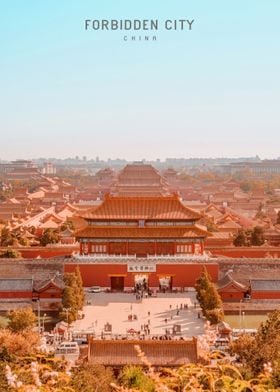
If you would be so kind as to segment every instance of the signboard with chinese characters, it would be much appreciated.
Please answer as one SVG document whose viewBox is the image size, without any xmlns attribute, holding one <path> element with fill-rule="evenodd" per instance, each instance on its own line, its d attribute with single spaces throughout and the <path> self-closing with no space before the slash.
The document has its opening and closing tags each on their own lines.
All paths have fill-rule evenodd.
<svg viewBox="0 0 280 392">
<path fill-rule="evenodd" d="M 127 269 L 128 267 L 128 272 L 156 272 L 156 264 L 144 264 L 141 262 L 142 263 L 138 263 L 128 264 Z"/>
</svg>

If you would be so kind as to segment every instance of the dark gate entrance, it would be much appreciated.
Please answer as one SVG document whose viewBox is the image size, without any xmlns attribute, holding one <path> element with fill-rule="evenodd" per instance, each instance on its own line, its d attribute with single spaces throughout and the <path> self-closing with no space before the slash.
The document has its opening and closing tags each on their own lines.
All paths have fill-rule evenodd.
<svg viewBox="0 0 280 392">
<path fill-rule="evenodd" d="M 173 278 L 174 277 L 170 276 L 166 275 L 168 276 L 161 276 L 159 279 L 159 287 L 161 292 L 171 291 L 172 293 Z"/>
<path fill-rule="evenodd" d="M 124 277 L 120 276 L 112 276 L 111 279 L 111 290 L 114 291 L 123 291 L 124 289 Z"/>
</svg>

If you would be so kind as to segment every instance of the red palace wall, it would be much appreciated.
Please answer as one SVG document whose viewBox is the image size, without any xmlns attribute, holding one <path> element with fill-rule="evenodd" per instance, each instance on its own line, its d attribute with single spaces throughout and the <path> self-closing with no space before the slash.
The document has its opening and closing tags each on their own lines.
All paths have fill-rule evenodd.
<svg viewBox="0 0 280 392">
<path fill-rule="evenodd" d="M 268 292 L 270 291 L 264 291 L 262 292 L 251 292 L 251 298 L 254 299 L 280 299 L 280 292 L 274 291 Z"/>
<path fill-rule="evenodd" d="M 32 299 L 32 291 L 26 292 L 25 290 L 24 292 L 18 291 L 10 292 L 2 291 L 4 292 L 0 292 L 0 298 L 25 298 Z"/>
<path fill-rule="evenodd" d="M 20 252 L 23 258 L 30 258 L 30 259 L 39 257 L 40 255 L 40 258 L 49 258 L 61 256 L 69 256 L 74 252 L 78 252 L 79 250 L 80 249 L 76 246 L 58 247 L 37 247 L 33 246 L 35 247 L 25 248 L 16 248 L 17 251 Z M 5 251 L 8 249 L 3 247 L 0 250 L 1 251 Z"/>
<path fill-rule="evenodd" d="M 64 272 L 73 272 L 78 265 L 82 276 L 84 286 L 86 287 L 96 285 L 103 287 L 110 287 L 111 283 L 110 276 L 125 276 L 125 281 L 124 283 L 125 287 L 134 287 L 134 275 L 139 274 L 145 274 L 149 275 L 149 287 L 159 287 L 159 278 L 162 276 L 173 276 L 173 287 L 193 287 L 197 278 L 200 276 L 204 266 L 206 267 L 208 272 L 211 276 L 213 281 L 217 283 L 218 277 L 218 264 L 184 264 L 186 265 L 178 264 L 158 264 L 156 272 L 143 273 L 141 272 L 135 273 L 127 272 L 127 264 L 75 264 L 73 263 L 64 265 Z"/>
<path fill-rule="evenodd" d="M 263 247 L 232 247 L 218 248 L 206 247 L 206 250 L 210 251 L 213 255 L 230 257 L 237 258 L 257 258 L 276 257 L 276 258 L 280 257 L 280 248 L 278 247 L 265 247 L 261 246 Z"/>
<path fill-rule="evenodd" d="M 38 297 L 43 299 L 43 298 L 47 299 L 46 298 L 50 299 L 51 298 L 61 298 L 62 296 L 62 290 L 59 290 L 55 291 L 45 291 L 38 293 L 37 294 Z"/>
<path fill-rule="evenodd" d="M 224 301 L 228 302 L 233 301 L 241 301 L 239 300 L 244 299 L 244 293 L 242 292 L 225 292 L 219 291 L 219 294 L 223 302 Z"/>
</svg>

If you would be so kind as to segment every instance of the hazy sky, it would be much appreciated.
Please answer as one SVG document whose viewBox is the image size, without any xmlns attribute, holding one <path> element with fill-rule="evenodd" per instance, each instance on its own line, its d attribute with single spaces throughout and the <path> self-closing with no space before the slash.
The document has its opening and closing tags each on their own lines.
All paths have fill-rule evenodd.
<svg viewBox="0 0 280 392">
<path fill-rule="evenodd" d="M 274 0 L 117 0 L 1 0 L 0 5 L 1 22 L 0 27 L 1 48 L 0 57 L 0 88 L 1 128 L 0 159 L 82 156 L 107 158 L 148 159 L 171 157 L 250 156 L 258 154 L 262 157 L 278 157 L 280 153 L 280 0 Z M 84 19 L 194 19 L 193 31 L 156 32 L 157 41 L 145 42 L 124 41 L 122 37 L 133 33 L 84 31 Z M 154 31 L 134 35 L 155 35 Z"/>
</svg>

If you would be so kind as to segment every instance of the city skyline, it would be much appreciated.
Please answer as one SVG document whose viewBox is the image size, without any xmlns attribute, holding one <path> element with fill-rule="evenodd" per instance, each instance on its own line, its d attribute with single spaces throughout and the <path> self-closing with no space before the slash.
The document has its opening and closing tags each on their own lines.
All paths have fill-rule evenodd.
<svg viewBox="0 0 280 392">
<path fill-rule="evenodd" d="M 66 161 L 93 162 L 105 162 L 107 163 L 114 162 L 141 163 L 155 163 L 159 162 L 161 163 L 178 162 L 182 161 L 187 162 L 198 161 L 207 162 L 205 161 L 232 162 L 251 162 L 274 161 L 280 161 L 280 156 L 276 156 L 271 158 L 263 158 L 258 155 L 252 156 L 209 156 L 194 156 L 186 157 L 180 156 L 176 157 L 168 156 L 162 158 L 148 159 L 144 157 L 137 159 L 127 159 L 121 156 L 111 157 L 89 156 L 81 155 L 60 157 L 50 156 L 26 157 L 11 159 L 2 159 L 0 156 L 0 162 L 4 162 L 31 161 L 35 162 L 46 161 L 54 162 L 59 161 L 63 162 Z"/>
<path fill-rule="evenodd" d="M 0 159 L 7 160 L 53 156 L 64 158 L 77 155 L 105 159 L 118 157 L 129 160 L 153 160 L 168 157 L 234 157 L 259 155 L 262 159 L 279 157 L 278 149 L 280 121 L 278 112 L 279 92 L 279 28 L 278 19 L 280 5 L 276 0 L 266 3 L 260 0 L 228 4 L 215 0 L 210 3 L 177 0 L 171 4 L 157 0 L 151 4 L 146 0 L 133 6 L 126 0 L 110 4 L 86 0 L 81 3 L 51 0 L 39 4 L 34 0 L 24 3 L 17 0 L 12 3 L 0 4 L 1 14 L 5 16 L 1 22 L 0 33 L 5 39 L 2 45 L 2 59 L 0 67 L 2 75 L 2 93 L 1 150 Z M 122 32 L 84 31 L 84 19 L 136 19 L 194 19 L 192 31 L 157 31 L 157 40 L 153 42 L 124 42 Z"/>
</svg>

